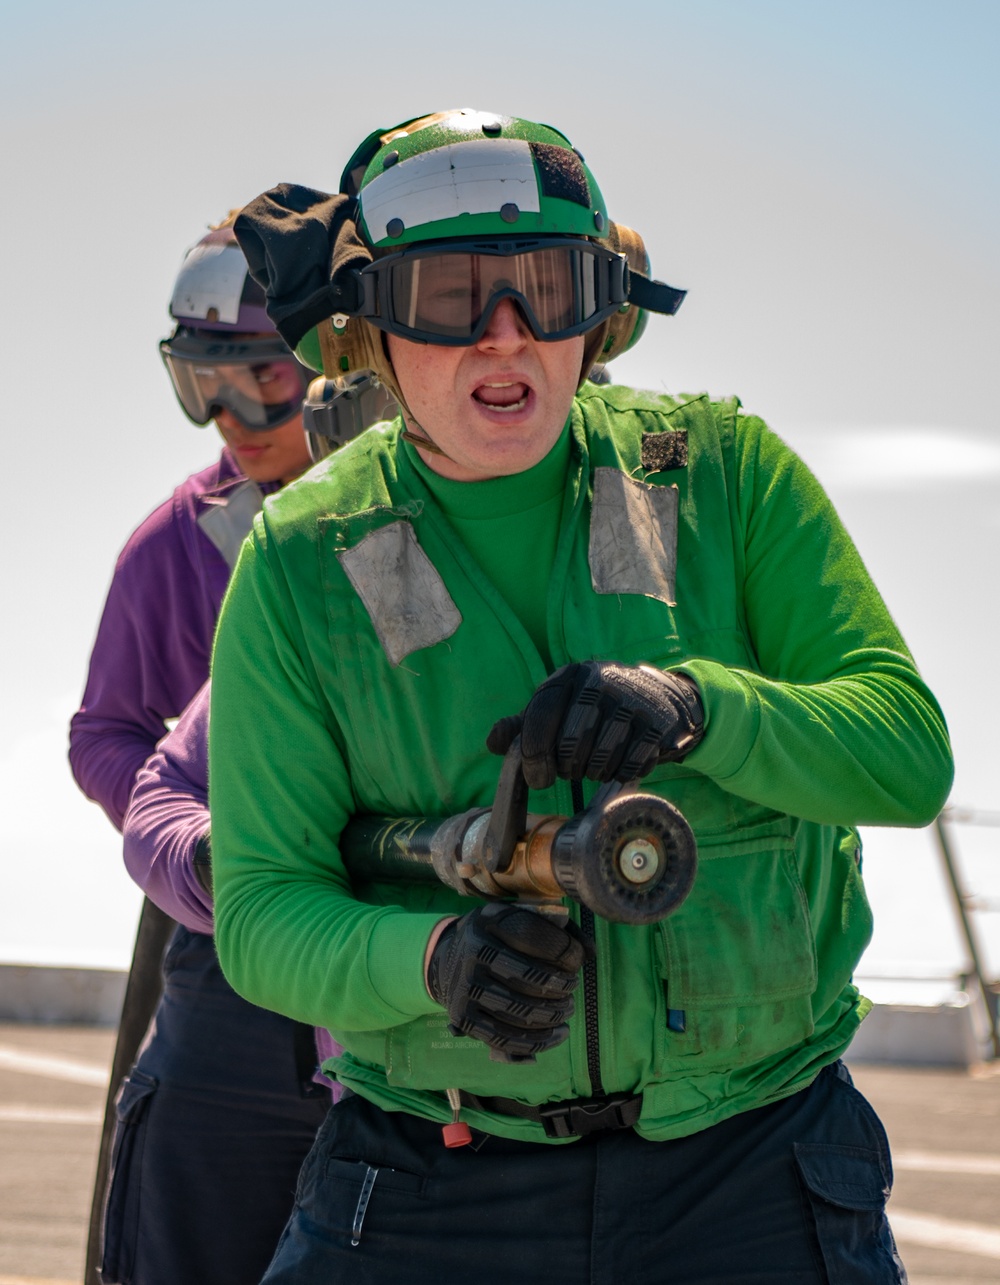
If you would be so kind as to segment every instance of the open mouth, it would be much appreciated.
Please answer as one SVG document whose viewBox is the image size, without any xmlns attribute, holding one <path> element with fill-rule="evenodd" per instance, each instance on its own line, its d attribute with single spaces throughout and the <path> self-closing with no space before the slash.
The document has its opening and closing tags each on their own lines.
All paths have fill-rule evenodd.
<svg viewBox="0 0 1000 1285">
<path fill-rule="evenodd" d="M 526 384 L 519 382 L 492 382 L 480 384 L 473 392 L 473 397 L 482 405 L 493 411 L 504 413 L 511 413 L 519 411 L 525 407 L 530 390 Z"/>
</svg>

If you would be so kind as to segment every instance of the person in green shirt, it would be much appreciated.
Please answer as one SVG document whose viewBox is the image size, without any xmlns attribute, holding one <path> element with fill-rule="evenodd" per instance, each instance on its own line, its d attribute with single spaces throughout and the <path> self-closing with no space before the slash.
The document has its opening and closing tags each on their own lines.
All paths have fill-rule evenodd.
<svg viewBox="0 0 1000 1285">
<path fill-rule="evenodd" d="M 637 340 L 650 312 L 674 313 L 684 294 L 652 279 L 640 237 L 610 220 L 593 175 L 562 133 L 518 118 L 455 110 L 369 135 L 348 163 L 337 195 L 285 184 L 249 204 L 235 231 L 284 339 L 332 373 L 372 367 L 403 408 L 266 503 L 242 554 L 221 618 L 213 666 L 210 773 L 218 951 L 229 981 L 253 1002 L 328 1029 L 345 1052 L 324 1066 L 348 1090 L 303 1167 L 294 1211 L 266 1282 L 712 1282 L 905 1281 L 885 1213 L 892 1168 L 883 1128 L 839 1061 L 869 1006 L 850 979 L 871 932 L 856 826 L 928 824 L 945 800 L 953 771 L 944 719 L 823 490 L 789 448 L 736 402 L 593 385 L 585 376 Z M 690 895 L 671 916 L 655 923 L 611 923 L 567 898 L 565 922 L 503 901 L 469 902 L 447 886 L 350 876 L 339 841 L 352 816 L 446 816 L 492 805 L 502 755 L 518 738 L 533 814 L 577 814 L 606 782 L 633 782 L 679 807 L 697 836 L 698 870 Z M 444 1146 L 440 1126 L 459 1121 L 469 1145 Z"/>
</svg>

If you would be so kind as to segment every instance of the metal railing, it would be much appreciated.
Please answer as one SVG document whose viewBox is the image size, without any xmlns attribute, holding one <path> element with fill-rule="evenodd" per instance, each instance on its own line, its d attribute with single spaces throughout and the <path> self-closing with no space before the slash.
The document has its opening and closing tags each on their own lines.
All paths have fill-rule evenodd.
<svg viewBox="0 0 1000 1285">
<path fill-rule="evenodd" d="M 958 868 L 955 843 L 950 831 L 954 825 L 961 824 L 1000 827 L 1000 813 L 948 805 L 936 819 L 934 827 L 938 847 L 945 869 L 970 961 L 969 978 L 974 977 L 983 1000 L 990 1027 L 990 1040 L 993 1058 L 1000 1059 L 1000 980 L 990 980 L 985 973 L 982 952 L 972 916 L 975 911 L 1000 909 L 1000 903 L 979 898 L 964 891 Z"/>
</svg>

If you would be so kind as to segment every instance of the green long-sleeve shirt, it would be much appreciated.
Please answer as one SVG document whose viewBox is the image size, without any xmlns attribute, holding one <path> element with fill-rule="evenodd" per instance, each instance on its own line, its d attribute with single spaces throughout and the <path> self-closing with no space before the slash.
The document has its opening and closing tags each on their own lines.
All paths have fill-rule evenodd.
<svg viewBox="0 0 1000 1285">
<path fill-rule="evenodd" d="M 337 849 L 340 831 L 352 813 L 444 815 L 491 803 L 500 764 L 482 746 L 494 719 L 521 709 L 551 666 L 590 657 L 681 668 L 697 680 L 706 710 L 706 738 L 683 764 L 660 767 L 644 784 L 681 806 L 699 837 L 699 873 L 689 901 L 665 923 L 642 928 L 597 922 L 601 1087 L 643 1092 L 640 1133 L 675 1137 L 796 1090 L 844 1050 L 865 1008 L 849 976 L 871 933 L 857 862 L 857 824 L 923 825 L 937 813 L 950 783 L 952 765 L 942 717 L 828 500 L 801 462 L 758 420 L 702 398 L 681 403 L 611 387 L 576 399 L 558 538 L 546 583 L 547 664 L 519 618 L 460 540 L 398 441 L 398 425 L 370 432 L 269 502 L 242 556 L 223 614 L 213 670 L 211 780 L 219 955 L 234 986 L 253 1001 L 330 1028 L 348 1051 L 335 1068 L 346 1084 L 383 1105 L 447 1119 L 447 1086 L 541 1102 L 588 1095 L 593 1089 L 583 1020 L 573 1018 L 570 1041 L 525 1067 L 492 1063 L 483 1044 L 447 1035 L 446 1018 L 422 985 L 422 958 L 429 932 L 443 912 L 460 913 L 470 905 L 445 889 L 350 884 Z M 509 1136 L 541 1139 L 541 1126 L 504 1116 L 471 1120 Z M 568 784 L 532 798 L 532 811 L 571 812 Z M 648 446 L 655 441 L 672 446 L 654 465 Z"/>
</svg>

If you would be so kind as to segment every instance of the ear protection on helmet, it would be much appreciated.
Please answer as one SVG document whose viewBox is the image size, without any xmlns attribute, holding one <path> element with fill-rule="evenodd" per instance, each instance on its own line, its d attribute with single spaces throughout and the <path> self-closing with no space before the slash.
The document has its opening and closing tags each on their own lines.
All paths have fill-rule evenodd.
<svg viewBox="0 0 1000 1285">
<path fill-rule="evenodd" d="M 608 331 L 598 356 L 602 362 L 608 362 L 633 346 L 644 332 L 648 319 L 647 310 L 629 302 L 607 322 Z M 631 228 L 611 221 L 604 244 L 617 253 L 624 254 L 630 271 L 645 277 L 649 277 L 650 267 L 648 255 L 641 235 Z"/>
<path fill-rule="evenodd" d="M 310 383 L 302 407 L 303 421 L 312 460 L 317 462 L 364 431 L 370 425 L 396 416 L 399 408 L 392 397 L 370 370 L 363 370 L 346 377 L 334 378 L 319 376 Z"/>
</svg>

